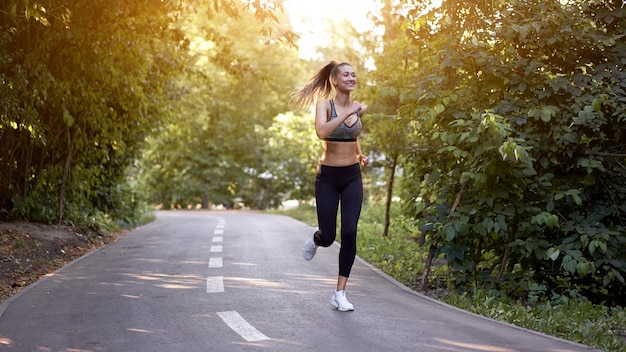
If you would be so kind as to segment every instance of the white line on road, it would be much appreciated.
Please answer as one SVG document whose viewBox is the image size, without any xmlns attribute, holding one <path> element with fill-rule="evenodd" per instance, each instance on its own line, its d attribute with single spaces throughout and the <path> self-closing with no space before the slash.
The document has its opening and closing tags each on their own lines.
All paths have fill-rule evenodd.
<svg viewBox="0 0 626 352">
<path fill-rule="evenodd" d="M 218 293 L 225 292 L 224 288 L 223 277 L 224 276 L 214 276 L 210 277 L 207 277 L 207 293 Z"/>
<path fill-rule="evenodd" d="M 223 237 L 221 236 L 214 236 L 212 240 L 212 242 L 223 242 Z"/>
<path fill-rule="evenodd" d="M 248 342 L 252 342 L 264 340 L 269 340 L 269 338 L 251 325 L 238 313 L 235 311 L 227 311 L 223 312 L 217 312 L 218 316 L 232 329 Z"/>
<path fill-rule="evenodd" d="M 219 253 L 223 251 L 223 246 L 221 245 L 212 245 L 210 248 L 210 252 L 215 253 Z"/>
<path fill-rule="evenodd" d="M 221 235 L 225 232 L 224 231 L 223 229 L 216 229 L 215 231 L 214 229 L 214 234 L 217 235 Z"/>
<path fill-rule="evenodd" d="M 210 259 L 209 257 L 209 262 L 208 267 L 211 268 L 222 268 L 223 266 L 223 258 L 221 257 L 211 257 Z"/>
</svg>

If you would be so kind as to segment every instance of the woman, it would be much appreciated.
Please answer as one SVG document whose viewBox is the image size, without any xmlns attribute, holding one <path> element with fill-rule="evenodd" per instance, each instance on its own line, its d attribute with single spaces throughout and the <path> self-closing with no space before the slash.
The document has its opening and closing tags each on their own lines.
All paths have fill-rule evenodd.
<svg viewBox="0 0 626 352">
<path fill-rule="evenodd" d="M 356 240 L 357 226 L 363 199 L 363 188 L 359 163 L 366 167 L 369 158 L 363 155 L 357 138 L 362 130 L 361 118 L 366 110 L 366 106 L 358 101 L 352 101 L 350 96 L 356 85 L 356 73 L 349 63 L 338 63 L 332 61 L 315 74 L 302 88 L 294 93 L 294 106 L 298 109 L 308 107 L 316 101 L 315 126 L 317 136 L 322 140 L 323 150 L 317 170 L 315 182 L 315 193 L 319 228 L 304 244 L 303 255 L 307 261 L 313 258 L 319 246 L 328 247 L 333 244 L 336 236 L 336 222 L 339 202 L 341 202 L 341 245 L 339 255 L 339 271 L 336 290 L 331 299 L 331 304 L 341 311 L 351 311 L 355 308 L 346 298 L 345 289 L 356 254 Z"/>
</svg>

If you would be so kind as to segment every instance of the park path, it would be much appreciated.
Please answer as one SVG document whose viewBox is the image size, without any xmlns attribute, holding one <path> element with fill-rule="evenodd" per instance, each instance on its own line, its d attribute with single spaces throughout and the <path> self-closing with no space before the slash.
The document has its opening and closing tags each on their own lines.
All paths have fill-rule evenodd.
<svg viewBox="0 0 626 352">
<path fill-rule="evenodd" d="M 415 293 L 359 260 L 355 263 L 348 287 L 348 297 L 355 306 L 355 312 L 339 312 L 329 304 L 336 280 L 338 245 L 320 249 L 312 262 L 304 261 L 301 254 L 302 243 L 313 231 L 312 227 L 284 216 L 247 212 L 162 211 L 157 213 L 157 221 L 130 232 L 115 242 L 82 258 L 29 287 L 0 306 L 0 351 L 322 351 L 519 352 L 575 352 L 593 350 L 584 346 L 484 318 L 449 306 Z"/>
</svg>

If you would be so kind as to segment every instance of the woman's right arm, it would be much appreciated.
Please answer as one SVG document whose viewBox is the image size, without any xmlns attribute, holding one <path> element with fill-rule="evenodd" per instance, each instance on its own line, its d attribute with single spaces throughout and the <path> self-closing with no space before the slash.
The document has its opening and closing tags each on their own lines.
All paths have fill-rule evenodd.
<svg viewBox="0 0 626 352">
<path fill-rule="evenodd" d="M 315 127 L 318 138 L 325 139 L 332 134 L 334 130 L 350 116 L 360 111 L 361 104 L 357 102 L 353 102 L 351 108 L 353 109 L 346 114 L 340 115 L 330 121 L 329 118 L 331 109 L 329 101 L 325 99 L 319 99 L 316 105 Z"/>
</svg>

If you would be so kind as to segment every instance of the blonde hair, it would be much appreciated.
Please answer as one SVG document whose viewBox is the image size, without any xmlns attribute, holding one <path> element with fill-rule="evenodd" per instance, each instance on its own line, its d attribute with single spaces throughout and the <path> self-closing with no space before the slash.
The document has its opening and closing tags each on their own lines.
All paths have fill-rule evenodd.
<svg viewBox="0 0 626 352">
<path fill-rule="evenodd" d="M 336 94 L 335 88 L 331 82 L 331 78 L 337 75 L 339 68 L 346 65 L 351 66 L 348 62 L 343 62 L 338 64 L 334 61 L 331 61 L 310 78 L 303 87 L 294 91 L 291 96 L 291 101 L 295 110 L 302 110 L 314 104 L 317 99 L 326 99 L 334 97 Z"/>
</svg>

